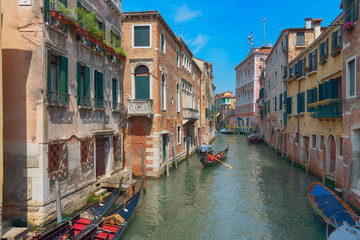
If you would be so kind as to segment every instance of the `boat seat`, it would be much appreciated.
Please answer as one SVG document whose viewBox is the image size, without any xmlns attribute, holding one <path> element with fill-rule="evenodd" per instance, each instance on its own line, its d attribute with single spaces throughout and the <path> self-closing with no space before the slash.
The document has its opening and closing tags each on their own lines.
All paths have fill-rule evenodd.
<svg viewBox="0 0 360 240">
<path fill-rule="evenodd" d="M 76 223 L 88 225 L 92 220 L 91 219 L 81 218 L 79 220 L 74 223 Z"/>
<path fill-rule="evenodd" d="M 79 224 L 75 223 L 74 226 L 75 230 L 80 230 L 80 231 L 84 229 L 87 225 L 81 224 Z"/>
<path fill-rule="evenodd" d="M 105 232 L 114 233 L 115 234 L 119 228 L 106 225 L 105 225 L 101 227 L 101 229 L 107 231 Z"/>
</svg>

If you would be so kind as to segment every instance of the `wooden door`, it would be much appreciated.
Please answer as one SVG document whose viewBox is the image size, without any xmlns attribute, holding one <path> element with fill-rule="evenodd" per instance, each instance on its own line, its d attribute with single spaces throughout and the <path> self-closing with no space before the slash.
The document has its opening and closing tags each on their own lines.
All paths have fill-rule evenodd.
<svg viewBox="0 0 360 240">
<path fill-rule="evenodd" d="M 105 138 L 97 138 L 96 141 L 96 178 L 105 174 L 105 161 L 106 147 L 106 143 L 107 139 Z"/>
<path fill-rule="evenodd" d="M 336 147 L 335 140 L 332 136 L 331 142 L 331 146 L 330 159 L 330 173 L 333 177 L 335 173 L 336 156 Z"/>
</svg>

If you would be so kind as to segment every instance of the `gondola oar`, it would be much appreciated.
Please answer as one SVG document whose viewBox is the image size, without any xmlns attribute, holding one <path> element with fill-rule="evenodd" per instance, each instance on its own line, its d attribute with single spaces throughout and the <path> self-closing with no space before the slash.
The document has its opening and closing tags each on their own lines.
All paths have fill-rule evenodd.
<svg viewBox="0 0 360 240">
<path fill-rule="evenodd" d="M 213 158 L 214 159 L 225 165 L 230 168 L 234 168 L 233 167 L 225 163 L 218 159 L 214 156 L 210 155 L 206 153 L 208 156 L 212 156 Z"/>
</svg>

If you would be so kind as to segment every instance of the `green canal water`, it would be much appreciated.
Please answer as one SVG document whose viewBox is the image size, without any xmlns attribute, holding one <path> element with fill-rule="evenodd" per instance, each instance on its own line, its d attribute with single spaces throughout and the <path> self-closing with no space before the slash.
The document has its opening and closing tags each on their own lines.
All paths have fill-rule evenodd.
<svg viewBox="0 0 360 240">
<path fill-rule="evenodd" d="M 307 197 L 307 189 L 312 182 L 317 180 L 313 175 L 306 176 L 305 171 L 296 167 L 292 167 L 288 161 L 283 161 L 264 145 L 251 145 L 247 143 L 245 136 L 235 135 L 217 135 L 215 141 L 216 151 L 222 151 L 229 143 L 229 151 L 226 163 L 233 166 L 233 170 L 221 164 L 204 170 L 199 160 L 199 156 L 195 155 L 178 165 L 178 169 L 171 169 L 169 177 L 153 180 L 147 180 L 147 192 L 142 195 L 135 213 L 121 239 L 154 239 L 158 240 L 167 239 L 255 239 L 289 239 L 293 240 L 302 239 L 325 239 L 325 229 L 312 213 Z"/>
</svg>

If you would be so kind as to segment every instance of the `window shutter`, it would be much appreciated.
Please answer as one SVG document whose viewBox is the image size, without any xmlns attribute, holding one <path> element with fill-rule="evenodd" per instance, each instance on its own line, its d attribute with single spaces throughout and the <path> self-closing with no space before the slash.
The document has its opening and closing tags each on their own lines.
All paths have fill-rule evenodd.
<svg viewBox="0 0 360 240">
<path fill-rule="evenodd" d="M 150 31 L 149 26 L 135 26 L 134 29 L 134 46 L 142 47 L 143 46 L 149 46 L 150 44 Z"/>
<path fill-rule="evenodd" d="M 282 110 L 283 106 L 283 94 L 281 93 L 279 97 L 279 110 Z"/>
<path fill-rule="evenodd" d="M 355 94 L 355 60 L 353 60 L 347 64 L 349 64 L 350 79 L 349 80 L 349 89 L 348 91 L 350 96 L 356 95 Z"/>
<path fill-rule="evenodd" d="M 112 92 L 113 106 L 116 102 L 117 104 L 117 81 L 114 79 L 112 79 Z"/>
<path fill-rule="evenodd" d="M 323 84 L 319 84 L 319 101 L 323 100 Z"/>
<path fill-rule="evenodd" d="M 275 97 L 274 100 L 274 111 L 277 111 L 277 97 Z"/>
<path fill-rule="evenodd" d="M 103 94 L 103 73 L 99 72 L 98 73 L 99 79 L 98 84 L 99 82 L 99 93 L 98 91 L 99 95 L 98 94 L 99 98 L 99 99 L 103 100 L 104 99 Z"/>
<path fill-rule="evenodd" d="M 324 99 L 327 99 L 331 97 L 331 92 L 330 81 L 326 81 L 328 82 L 324 82 L 324 87 L 323 91 L 324 95 Z"/>
<path fill-rule="evenodd" d="M 60 56 L 59 59 L 59 93 L 67 94 L 68 92 L 68 58 L 64 57 L 65 56 Z"/>
<path fill-rule="evenodd" d="M 315 70 L 313 68 L 313 54 L 315 53 L 310 53 L 309 56 L 309 67 L 311 70 Z"/>
<path fill-rule="evenodd" d="M 90 99 L 90 67 L 86 67 L 84 70 L 84 94 L 87 99 Z"/>
<path fill-rule="evenodd" d="M 312 103 L 313 99 L 312 93 L 313 95 L 313 91 L 312 89 L 308 89 L 307 92 L 307 112 L 312 112 L 312 107 L 311 109 L 308 105 Z"/>
<path fill-rule="evenodd" d="M 48 22 L 49 18 L 50 4 L 50 0 L 44 0 L 44 21 L 47 22 Z"/>
<path fill-rule="evenodd" d="M 301 112 L 305 112 L 305 92 L 303 92 L 300 94 L 301 100 L 300 98 L 301 102 Z"/>
<path fill-rule="evenodd" d="M 81 88 L 84 86 L 81 86 L 81 65 L 78 61 L 77 63 L 77 102 L 79 106 L 80 104 L 80 98 L 82 97 L 81 94 Z"/>
<path fill-rule="evenodd" d="M 325 42 L 325 53 L 327 57 L 329 56 L 328 51 L 329 47 L 328 42 L 328 37 Z"/>
<path fill-rule="evenodd" d="M 300 108 L 301 110 L 300 105 L 300 94 L 297 94 L 296 97 L 296 101 L 297 105 L 296 103 L 297 107 L 296 105 L 297 110 L 296 108 L 296 113 L 300 113 Z"/>
<path fill-rule="evenodd" d="M 337 35 L 337 31 L 336 31 L 334 32 L 333 32 L 331 36 L 332 36 L 331 49 L 331 51 L 335 51 L 334 50 L 336 46 Z"/>
<path fill-rule="evenodd" d="M 51 54 L 49 50 L 47 50 L 47 57 L 46 55 L 47 59 L 47 90 L 49 91 L 53 90 L 51 88 Z"/>
<path fill-rule="evenodd" d="M 317 70 L 317 63 L 318 59 L 317 54 L 318 56 L 317 52 L 317 48 L 315 51 L 314 64 L 315 68 L 313 69 Z"/>
</svg>

